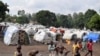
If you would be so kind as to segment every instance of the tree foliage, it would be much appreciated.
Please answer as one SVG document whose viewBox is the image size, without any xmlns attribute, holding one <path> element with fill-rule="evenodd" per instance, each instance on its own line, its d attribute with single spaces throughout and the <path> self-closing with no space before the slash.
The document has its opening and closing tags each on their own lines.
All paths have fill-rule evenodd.
<svg viewBox="0 0 100 56">
<path fill-rule="evenodd" d="M 78 18 L 78 14 L 76 12 L 74 13 L 73 14 L 73 18 L 72 16 L 73 20 L 72 18 L 73 23 L 73 27 L 77 28 L 77 23 L 76 23 Z"/>
<path fill-rule="evenodd" d="M 88 27 L 88 28 L 93 29 L 95 29 L 100 30 L 100 16 L 97 14 L 96 14 L 90 18 L 92 19 L 87 23 Z"/>
<path fill-rule="evenodd" d="M 19 10 L 18 13 L 19 16 L 16 18 L 16 22 L 21 23 L 19 24 L 29 23 L 31 16 L 30 14 L 25 14 L 25 11 L 23 10 Z"/>
<path fill-rule="evenodd" d="M 77 21 L 76 22 L 77 28 L 81 28 L 80 29 L 84 28 L 84 15 L 81 11 L 78 15 Z"/>
<path fill-rule="evenodd" d="M 8 7 L 7 9 L 8 5 L 6 4 L 5 4 L 1 1 L 0 2 L 0 22 L 4 21 L 5 19 L 6 11 L 10 12 L 9 11 Z"/>
<path fill-rule="evenodd" d="M 52 26 L 50 25 L 55 26 L 56 18 L 55 13 L 45 10 L 42 10 L 37 13 L 36 14 L 36 20 L 40 23 L 47 26 Z"/>
<path fill-rule="evenodd" d="M 84 18 L 84 23 L 87 28 L 87 23 L 90 21 L 92 16 L 98 13 L 96 11 L 92 9 L 88 9 L 85 13 Z"/>
<path fill-rule="evenodd" d="M 61 27 L 59 26 L 64 27 L 70 28 L 73 27 L 72 17 L 71 14 L 66 15 L 62 15 L 58 14 L 56 16 L 57 19 L 56 24 L 57 28 L 58 26 Z"/>
<path fill-rule="evenodd" d="M 22 16 L 17 17 L 16 22 L 21 23 L 19 24 L 29 23 L 29 22 L 28 18 L 24 15 Z"/>
<path fill-rule="evenodd" d="M 19 10 L 18 12 L 18 16 L 16 15 L 12 16 L 8 15 L 6 15 L 6 19 L 4 20 L 11 22 L 17 22 L 22 24 L 31 22 L 31 21 L 42 24 L 43 25 L 47 26 L 51 26 L 60 27 L 60 26 L 68 28 L 75 28 L 84 29 L 82 28 L 86 27 L 90 29 L 95 29 L 99 30 L 100 28 L 99 24 L 100 26 L 100 17 L 95 10 L 91 9 L 88 9 L 85 13 L 81 12 L 77 13 L 76 12 L 72 14 L 74 15 L 69 14 L 67 15 L 60 14 L 56 14 L 47 10 L 42 10 L 36 13 L 31 14 L 33 15 L 27 13 L 27 15 L 24 10 Z M 1 7 L 1 3 L 0 5 Z M 1 13 L 0 15 L 1 17 Z"/>
</svg>

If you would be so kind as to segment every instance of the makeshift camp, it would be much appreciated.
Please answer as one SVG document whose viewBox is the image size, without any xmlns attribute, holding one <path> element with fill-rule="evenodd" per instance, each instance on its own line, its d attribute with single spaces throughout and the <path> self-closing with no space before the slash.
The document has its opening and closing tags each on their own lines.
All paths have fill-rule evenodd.
<svg viewBox="0 0 100 56">
<path fill-rule="evenodd" d="M 25 30 L 28 34 L 29 35 L 34 35 L 36 32 L 33 28 L 29 27 L 25 29 L 22 30 Z"/>
<path fill-rule="evenodd" d="M 29 37 L 27 33 L 25 31 L 21 30 L 14 26 L 9 26 L 6 31 L 4 37 L 4 43 L 7 45 L 14 45 L 18 44 L 18 40 L 20 40 L 20 43 L 23 44 L 29 44 L 30 42 L 29 41 Z"/>
<path fill-rule="evenodd" d="M 88 34 L 88 31 L 82 30 L 78 30 L 74 32 L 77 36 L 77 38 L 82 39 L 84 35 L 84 34 Z"/>
<path fill-rule="evenodd" d="M 100 34 L 92 32 L 90 32 L 90 33 L 86 35 L 89 41 L 91 39 L 94 41 L 92 42 L 96 42 L 100 40 Z"/>
<path fill-rule="evenodd" d="M 19 39 L 21 44 L 26 44 L 24 45 L 30 44 L 30 41 L 29 36 L 25 31 L 21 30 L 20 30 L 16 33 L 19 33 Z"/>
<path fill-rule="evenodd" d="M 43 30 L 38 30 L 38 31 L 34 36 L 34 40 L 39 41 L 37 42 L 47 43 L 51 41 L 52 39 L 53 38 L 49 36 L 48 33 Z"/>
<path fill-rule="evenodd" d="M 74 40 L 78 37 L 77 36 L 73 31 L 67 30 L 66 30 L 63 36 L 63 39 L 67 40 L 66 39 Z"/>
<path fill-rule="evenodd" d="M 73 40 L 78 39 L 82 39 L 84 35 L 84 34 L 88 34 L 88 31 L 80 30 L 75 30 L 71 29 L 73 30 L 69 29 L 71 30 L 66 30 L 64 34 L 63 39 L 69 39 Z"/>
</svg>

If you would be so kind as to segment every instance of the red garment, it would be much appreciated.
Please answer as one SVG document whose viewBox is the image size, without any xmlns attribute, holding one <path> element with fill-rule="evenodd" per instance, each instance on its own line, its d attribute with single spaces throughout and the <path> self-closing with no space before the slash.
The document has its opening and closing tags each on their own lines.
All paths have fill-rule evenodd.
<svg viewBox="0 0 100 56">
<path fill-rule="evenodd" d="M 83 48 L 82 47 L 82 44 L 79 44 L 79 49 Z"/>
<path fill-rule="evenodd" d="M 61 29 L 60 28 L 60 32 L 63 34 L 65 31 Z"/>
<path fill-rule="evenodd" d="M 93 43 L 88 42 L 87 45 L 88 50 L 92 51 L 92 49 Z"/>
</svg>

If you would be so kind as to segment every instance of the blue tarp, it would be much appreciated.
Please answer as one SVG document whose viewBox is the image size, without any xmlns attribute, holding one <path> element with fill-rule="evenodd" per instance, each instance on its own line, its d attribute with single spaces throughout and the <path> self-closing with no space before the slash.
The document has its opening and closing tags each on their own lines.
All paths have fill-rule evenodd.
<svg viewBox="0 0 100 56">
<path fill-rule="evenodd" d="M 88 34 L 87 35 L 88 40 L 92 39 L 94 41 L 92 42 L 97 42 L 99 40 L 100 34 L 92 32 L 91 32 Z"/>
</svg>

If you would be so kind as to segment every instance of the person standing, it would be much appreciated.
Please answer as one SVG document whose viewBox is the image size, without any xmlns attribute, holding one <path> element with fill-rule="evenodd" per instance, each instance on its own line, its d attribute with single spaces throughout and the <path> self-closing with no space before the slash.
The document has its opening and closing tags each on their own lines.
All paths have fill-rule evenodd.
<svg viewBox="0 0 100 56">
<path fill-rule="evenodd" d="M 75 56 L 76 48 L 79 47 L 77 43 L 77 42 L 76 40 L 72 47 L 72 52 L 73 56 Z"/>
<path fill-rule="evenodd" d="M 76 46 L 75 55 L 73 56 L 81 56 L 79 50 L 81 48 L 77 47 Z"/>
<path fill-rule="evenodd" d="M 88 39 L 86 35 L 86 33 L 83 37 L 82 42 L 82 51 L 83 51 L 87 49 L 86 44 Z"/>
<path fill-rule="evenodd" d="M 93 56 L 93 42 L 91 38 L 87 44 L 87 47 L 88 51 L 85 56 L 86 56 L 90 53 L 91 56 Z"/>
<path fill-rule="evenodd" d="M 79 49 L 81 50 L 82 48 L 82 41 L 79 39 L 77 43 Z"/>
<path fill-rule="evenodd" d="M 14 54 L 14 56 L 22 56 L 21 47 L 21 45 L 17 45 L 17 48 L 15 49 L 17 49 Z"/>
<path fill-rule="evenodd" d="M 54 56 L 55 45 L 53 41 L 51 41 L 48 46 L 48 49 L 50 53 L 49 56 Z"/>
</svg>

